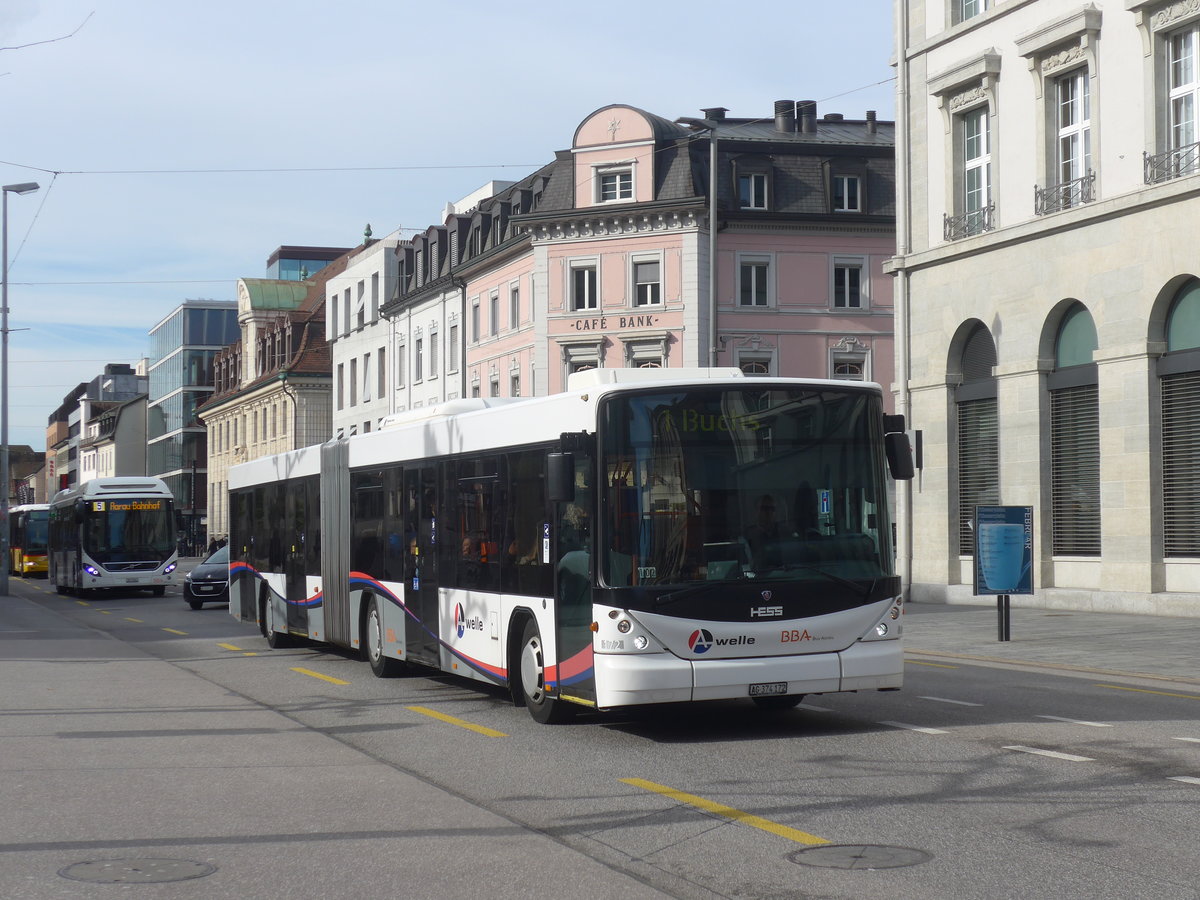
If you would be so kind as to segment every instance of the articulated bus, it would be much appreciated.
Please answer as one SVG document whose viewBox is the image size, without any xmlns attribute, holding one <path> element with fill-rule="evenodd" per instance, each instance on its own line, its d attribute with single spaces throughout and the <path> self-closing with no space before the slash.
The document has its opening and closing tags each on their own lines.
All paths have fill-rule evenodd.
<svg viewBox="0 0 1200 900">
<path fill-rule="evenodd" d="M 173 495 L 163 480 L 150 477 L 95 478 L 59 492 L 50 502 L 49 553 L 49 579 L 57 593 L 84 596 L 93 591 L 107 589 L 148 589 L 156 596 L 163 596 L 178 564 Z"/>
<path fill-rule="evenodd" d="M 9 541 L 10 557 L 8 563 L 10 574 L 21 576 L 37 575 L 45 576 L 47 571 L 47 534 L 49 505 L 45 504 L 23 504 L 9 508 Z"/>
<path fill-rule="evenodd" d="M 766 708 L 789 709 L 811 693 L 901 688 L 901 585 L 894 572 L 888 477 L 912 477 L 912 465 L 901 417 L 884 415 L 880 386 L 865 383 L 746 377 L 731 369 L 595 370 L 573 375 L 565 393 L 526 399 L 463 399 L 392 416 L 373 432 L 245 463 L 230 469 L 232 615 L 257 623 L 273 648 L 300 637 L 359 651 L 380 677 L 413 663 L 499 686 L 541 722 L 561 721 L 583 707 L 609 710 L 634 705 L 747 698 Z"/>
</svg>

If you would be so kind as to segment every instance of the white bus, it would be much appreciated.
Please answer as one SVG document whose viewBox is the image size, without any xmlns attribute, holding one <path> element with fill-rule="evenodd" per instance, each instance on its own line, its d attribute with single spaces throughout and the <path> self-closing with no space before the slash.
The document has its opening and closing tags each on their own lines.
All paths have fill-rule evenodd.
<svg viewBox="0 0 1200 900">
<path fill-rule="evenodd" d="M 596 370 L 573 375 L 567 392 L 539 398 L 459 400 L 394 416 L 376 431 L 242 464 L 230 469 L 232 615 L 258 624 L 273 648 L 299 636 L 361 651 L 379 677 L 411 662 L 502 686 L 539 721 L 558 721 L 585 706 L 604 710 L 641 704 L 747 697 L 768 708 L 790 708 L 809 693 L 901 688 L 901 587 L 894 573 L 888 475 L 912 477 L 901 417 L 884 416 L 880 388 L 875 384 L 744 377 L 735 369 Z"/>
<path fill-rule="evenodd" d="M 57 593 L 83 595 L 103 589 L 148 589 L 156 596 L 163 596 L 178 564 L 173 495 L 163 480 L 150 477 L 95 478 L 59 492 L 50 502 L 49 555 L 49 579 Z"/>
</svg>

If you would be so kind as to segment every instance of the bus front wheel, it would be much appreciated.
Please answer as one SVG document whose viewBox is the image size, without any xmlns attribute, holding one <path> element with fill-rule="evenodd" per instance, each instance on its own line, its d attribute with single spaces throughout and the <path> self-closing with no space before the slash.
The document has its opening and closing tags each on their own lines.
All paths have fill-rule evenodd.
<svg viewBox="0 0 1200 900">
<path fill-rule="evenodd" d="M 291 646 L 291 638 L 287 635 L 275 630 L 273 619 L 273 605 L 268 597 L 264 597 L 260 602 L 260 613 L 259 617 L 260 631 L 266 639 L 268 646 L 272 649 L 279 649 Z"/>
<path fill-rule="evenodd" d="M 519 673 L 525 704 L 535 721 L 545 724 L 555 724 L 567 721 L 573 717 L 576 711 L 573 705 L 548 695 L 545 683 L 545 654 L 536 622 L 531 619 L 526 623 L 521 644 Z"/>
</svg>

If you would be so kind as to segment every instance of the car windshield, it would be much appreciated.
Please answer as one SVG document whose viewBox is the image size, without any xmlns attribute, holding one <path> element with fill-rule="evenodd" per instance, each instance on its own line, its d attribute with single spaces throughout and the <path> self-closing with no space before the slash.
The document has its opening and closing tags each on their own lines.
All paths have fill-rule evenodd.
<svg viewBox="0 0 1200 900">
<path fill-rule="evenodd" d="M 229 561 L 229 552 L 228 545 L 220 548 L 210 555 L 202 564 L 205 565 L 211 564 L 220 565 L 227 565 Z"/>
</svg>

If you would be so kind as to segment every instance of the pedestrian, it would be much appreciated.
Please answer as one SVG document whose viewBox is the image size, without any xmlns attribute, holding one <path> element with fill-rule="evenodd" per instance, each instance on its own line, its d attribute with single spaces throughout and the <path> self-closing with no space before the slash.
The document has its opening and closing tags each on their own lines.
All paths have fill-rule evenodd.
<svg viewBox="0 0 1200 900">
<path fill-rule="evenodd" d="M 209 556 L 215 553 L 219 548 L 219 544 L 215 536 L 214 536 L 209 543 L 207 552 Z"/>
</svg>

